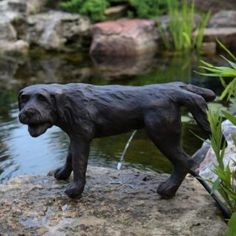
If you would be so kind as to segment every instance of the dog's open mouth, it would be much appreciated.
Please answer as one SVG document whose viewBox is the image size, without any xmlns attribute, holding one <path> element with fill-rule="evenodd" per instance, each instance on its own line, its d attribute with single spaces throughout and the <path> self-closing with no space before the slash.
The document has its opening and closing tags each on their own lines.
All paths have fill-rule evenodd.
<svg viewBox="0 0 236 236">
<path fill-rule="evenodd" d="M 49 122 L 45 122 L 45 123 L 32 124 L 28 124 L 28 130 L 29 132 L 32 137 L 37 137 L 41 135 L 46 132 L 46 130 L 52 126 Z"/>
</svg>

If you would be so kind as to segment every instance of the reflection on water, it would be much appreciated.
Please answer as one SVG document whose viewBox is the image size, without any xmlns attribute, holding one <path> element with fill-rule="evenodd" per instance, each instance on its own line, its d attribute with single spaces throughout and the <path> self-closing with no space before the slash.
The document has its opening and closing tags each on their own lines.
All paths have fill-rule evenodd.
<svg viewBox="0 0 236 236">
<path fill-rule="evenodd" d="M 24 86 L 35 83 L 50 83 L 59 82 L 63 83 L 74 82 L 82 82 L 98 84 L 128 84 L 137 85 L 166 82 L 170 81 L 179 80 L 190 81 L 191 75 L 191 62 L 179 58 L 171 60 L 168 58 L 141 58 L 125 60 L 105 60 L 100 58 L 100 60 L 91 60 L 82 55 L 60 55 L 33 55 L 27 58 L 15 58 L 5 57 L 0 59 L 0 182 L 5 180 L 13 176 L 25 174 L 46 174 L 49 170 L 54 169 L 63 164 L 65 159 L 68 145 L 68 137 L 59 129 L 55 127 L 48 130 L 47 133 L 35 139 L 30 137 L 26 127 L 19 123 L 17 117 L 18 112 L 17 105 L 17 91 Z M 125 165 L 134 165 L 140 168 L 148 167 L 156 170 L 169 171 L 171 167 L 169 163 L 148 139 L 143 131 L 139 130 L 130 146 L 125 159 Z M 91 147 L 89 162 L 91 165 L 116 167 L 123 149 L 130 134 L 125 134 L 117 136 L 94 140 Z M 189 153 L 193 153 L 200 145 L 200 141 L 189 132 L 189 128 L 199 133 L 196 125 L 186 123 L 183 128 L 183 143 L 185 148 Z"/>
<path fill-rule="evenodd" d="M 0 139 L 3 146 L 0 152 L 0 166 L 1 180 L 7 179 L 12 176 L 23 174 L 35 174 L 44 173 L 49 168 L 54 168 L 54 158 L 57 162 L 61 162 L 60 153 L 65 152 L 66 146 L 66 142 L 61 142 L 58 134 L 60 131 L 55 128 L 51 130 L 44 136 L 39 137 L 37 140 L 29 137 L 26 127 L 21 125 L 16 118 L 17 114 L 17 110 L 13 108 L 12 112 L 12 116 L 13 120 L 9 122 L 2 123 L 0 127 L 1 133 Z"/>
</svg>

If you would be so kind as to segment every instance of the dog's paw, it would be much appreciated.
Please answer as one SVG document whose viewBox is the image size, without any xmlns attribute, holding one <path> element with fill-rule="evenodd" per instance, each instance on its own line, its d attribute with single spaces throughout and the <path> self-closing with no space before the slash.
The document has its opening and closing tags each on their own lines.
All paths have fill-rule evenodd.
<svg viewBox="0 0 236 236">
<path fill-rule="evenodd" d="M 157 193 L 164 199 L 169 199 L 175 196 L 175 194 L 179 186 L 179 185 L 170 180 L 166 180 L 168 181 L 163 182 L 159 185 L 157 189 Z"/>
<path fill-rule="evenodd" d="M 54 172 L 54 177 L 58 180 L 66 180 L 70 177 L 71 173 L 71 171 L 70 171 L 64 167 L 63 167 L 56 169 Z"/>
<path fill-rule="evenodd" d="M 80 182 L 74 182 L 70 184 L 65 191 L 65 193 L 66 193 L 68 197 L 73 198 L 80 198 L 82 193 L 83 193 L 84 187 L 85 184 L 83 184 Z"/>
</svg>

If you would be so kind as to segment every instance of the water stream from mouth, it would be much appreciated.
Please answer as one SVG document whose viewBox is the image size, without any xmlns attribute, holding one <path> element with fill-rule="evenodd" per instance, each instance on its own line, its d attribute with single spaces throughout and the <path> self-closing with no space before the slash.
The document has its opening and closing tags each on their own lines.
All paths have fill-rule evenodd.
<svg viewBox="0 0 236 236">
<path fill-rule="evenodd" d="M 130 144 L 132 141 L 134 137 L 137 132 L 137 130 L 133 131 L 128 140 L 121 155 L 120 160 L 117 165 L 117 169 L 120 170 L 122 166 L 123 161 L 124 163 L 125 156 L 130 145 Z"/>
</svg>

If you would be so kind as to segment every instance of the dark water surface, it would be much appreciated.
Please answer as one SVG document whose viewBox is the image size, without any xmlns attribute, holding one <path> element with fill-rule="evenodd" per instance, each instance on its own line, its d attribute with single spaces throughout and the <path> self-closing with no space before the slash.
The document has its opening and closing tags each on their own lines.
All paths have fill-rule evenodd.
<svg viewBox="0 0 236 236">
<path fill-rule="evenodd" d="M 11 57 L 0 57 L 0 182 L 1 182 L 13 176 L 28 174 L 32 175 L 41 174 L 46 174 L 49 170 L 57 168 L 64 163 L 68 145 L 68 139 L 64 133 L 55 127 L 48 130 L 47 133 L 35 139 L 29 136 L 26 126 L 21 125 L 18 121 L 17 94 L 20 88 L 31 84 L 40 83 L 52 83 L 56 82 L 63 83 L 76 82 L 98 84 L 121 84 L 138 85 L 176 81 L 181 81 L 190 82 L 211 88 L 216 91 L 218 87 L 218 82 L 210 80 L 206 80 L 200 79 L 193 73 L 195 61 L 188 58 L 174 58 L 155 56 L 144 57 L 133 59 L 119 59 L 108 58 L 105 60 L 101 58 L 96 59 L 91 59 L 86 56 L 78 54 L 60 55 L 61 54 L 47 55 L 39 53 L 32 53 L 29 57 L 25 58 Z M 170 164 L 147 138 L 143 130 L 137 132 L 128 150 L 123 168 L 131 165 L 140 168 L 150 168 L 159 171 L 163 171 L 167 172 L 171 170 Z M 92 165 L 116 168 L 119 159 L 130 134 L 125 134 L 117 136 L 94 140 L 91 148 L 89 162 Z M 199 134 L 198 128 L 191 120 L 185 121 L 183 127 L 183 144 L 186 151 L 191 154 L 202 144 L 189 130 Z"/>
</svg>

